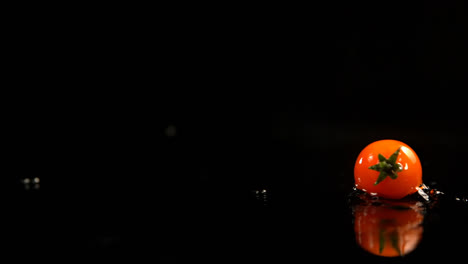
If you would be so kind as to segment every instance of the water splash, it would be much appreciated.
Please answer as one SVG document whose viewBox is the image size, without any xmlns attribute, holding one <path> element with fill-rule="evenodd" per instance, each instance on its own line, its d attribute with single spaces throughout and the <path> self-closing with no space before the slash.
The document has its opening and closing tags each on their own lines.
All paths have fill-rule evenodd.
<svg viewBox="0 0 468 264">
<path fill-rule="evenodd" d="M 436 199 L 441 196 L 439 195 L 444 195 L 444 192 L 442 192 L 434 188 L 431 188 L 426 185 L 423 182 L 417 189 L 417 193 L 425 200 L 428 202 L 429 202 L 432 200 Z"/>
<path fill-rule="evenodd" d="M 417 192 L 401 199 L 399 199 L 403 201 L 408 200 L 418 200 L 424 203 L 430 208 L 437 204 L 440 200 L 449 201 L 453 201 L 464 204 L 468 206 L 468 196 L 466 195 L 453 194 L 444 192 L 437 189 L 429 186 L 423 183 L 417 188 Z M 349 200 L 350 204 L 354 203 L 358 200 L 364 198 L 361 196 L 365 196 L 364 199 L 369 200 L 367 199 L 380 200 L 386 200 L 372 193 L 370 194 L 363 191 L 355 187 L 354 186 L 349 195 Z"/>
</svg>

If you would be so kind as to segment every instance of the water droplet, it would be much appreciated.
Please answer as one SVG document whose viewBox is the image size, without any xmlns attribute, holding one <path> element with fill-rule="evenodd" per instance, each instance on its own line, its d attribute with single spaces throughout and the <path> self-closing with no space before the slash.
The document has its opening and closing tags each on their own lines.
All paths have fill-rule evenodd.
<svg viewBox="0 0 468 264">
<path fill-rule="evenodd" d="M 166 128 L 165 133 L 167 137 L 172 137 L 176 136 L 176 127 L 172 125 L 170 125 Z"/>
<path fill-rule="evenodd" d="M 424 191 L 422 188 L 418 188 L 418 194 L 427 201 L 429 201 L 429 197 Z"/>
<path fill-rule="evenodd" d="M 265 206 L 268 205 L 269 196 L 269 192 L 265 189 L 260 189 L 262 190 L 255 190 L 251 191 L 255 194 L 255 199 L 260 202 Z"/>
<path fill-rule="evenodd" d="M 457 197 L 459 196 L 455 197 L 455 200 L 458 201 L 465 203 L 468 203 L 468 198 L 464 197 Z"/>
</svg>

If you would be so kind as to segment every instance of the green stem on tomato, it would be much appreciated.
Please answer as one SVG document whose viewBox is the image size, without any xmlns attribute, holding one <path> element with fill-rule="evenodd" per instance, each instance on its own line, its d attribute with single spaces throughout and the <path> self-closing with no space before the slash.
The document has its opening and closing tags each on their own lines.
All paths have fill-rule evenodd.
<svg viewBox="0 0 468 264">
<path fill-rule="evenodd" d="M 369 169 L 375 170 L 379 172 L 381 172 L 380 173 L 374 185 L 376 185 L 383 181 L 387 176 L 391 178 L 391 179 L 395 179 L 399 176 L 398 175 L 397 173 L 402 171 L 400 164 L 397 164 L 396 161 L 400 151 L 399 147 L 388 159 L 386 158 L 381 154 L 378 155 L 379 163 L 369 167 Z"/>
</svg>

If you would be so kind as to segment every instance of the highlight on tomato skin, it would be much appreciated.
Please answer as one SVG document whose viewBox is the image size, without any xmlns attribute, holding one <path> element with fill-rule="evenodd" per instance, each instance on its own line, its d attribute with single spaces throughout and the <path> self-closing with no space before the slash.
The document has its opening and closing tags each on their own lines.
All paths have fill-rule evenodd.
<svg viewBox="0 0 468 264">
<path fill-rule="evenodd" d="M 424 208 L 420 201 L 410 201 L 380 200 L 379 203 L 368 201 L 353 206 L 354 223 L 355 239 L 359 246 L 366 251 L 374 255 L 385 257 L 395 257 L 407 255 L 416 249 L 422 239 L 423 229 L 422 223 L 424 218 Z"/>
<path fill-rule="evenodd" d="M 365 147 L 359 154 L 355 163 L 354 171 L 355 187 L 371 195 L 377 196 L 390 199 L 400 199 L 411 194 L 415 193 L 422 184 L 422 167 L 419 158 L 414 150 L 410 146 L 400 141 L 388 139 L 373 142 Z"/>
</svg>

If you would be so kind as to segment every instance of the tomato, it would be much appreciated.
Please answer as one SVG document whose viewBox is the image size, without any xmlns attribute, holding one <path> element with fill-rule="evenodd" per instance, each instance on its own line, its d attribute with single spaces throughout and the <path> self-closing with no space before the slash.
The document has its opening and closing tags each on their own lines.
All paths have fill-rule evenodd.
<svg viewBox="0 0 468 264">
<path fill-rule="evenodd" d="M 422 182 L 422 167 L 419 158 L 413 149 L 406 144 L 396 140 L 380 140 L 372 143 L 365 147 L 359 154 L 355 164 L 354 171 L 355 186 L 359 189 L 371 195 L 392 199 L 400 199 L 417 191 Z"/>
<path fill-rule="evenodd" d="M 422 239 L 424 214 L 424 209 L 419 201 L 404 201 L 388 200 L 376 205 L 374 201 L 370 200 L 364 203 L 360 204 L 353 207 L 355 237 L 357 242 L 361 248 L 377 256 L 392 257 L 403 256 L 413 251 L 419 244 Z"/>
</svg>

